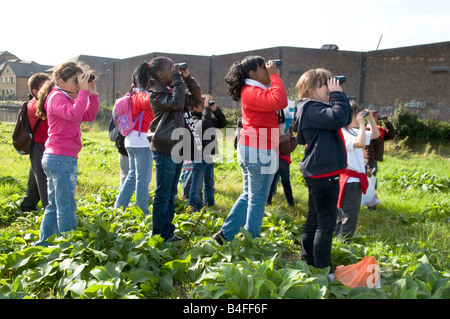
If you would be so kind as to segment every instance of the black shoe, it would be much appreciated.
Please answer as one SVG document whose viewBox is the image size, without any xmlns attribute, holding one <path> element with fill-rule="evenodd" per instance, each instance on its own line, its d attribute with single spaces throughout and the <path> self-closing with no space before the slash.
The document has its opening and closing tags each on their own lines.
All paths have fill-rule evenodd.
<svg viewBox="0 0 450 319">
<path fill-rule="evenodd" d="M 220 244 L 218 245 L 223 245 L 224 243 L 225 238 L 223 236 L 223 232 L 221 229 L 220 231 L 212 236 L 212 238 L 213 238 Z"/>
</svg>

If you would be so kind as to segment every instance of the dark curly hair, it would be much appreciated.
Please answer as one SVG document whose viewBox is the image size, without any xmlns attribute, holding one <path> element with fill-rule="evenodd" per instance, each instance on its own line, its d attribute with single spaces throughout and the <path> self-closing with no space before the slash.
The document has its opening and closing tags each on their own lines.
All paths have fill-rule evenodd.
<svg viewBox="0 0 450 319">
<path fill-rule="evenodd" d="M 224 80 L 228 85 L 228 92 L 231 97 L 234 101 L 239 101 L 241 97 L 241 91 L 245 83 L 245 79 L 249 77 L 249 71 L 255 71 L 259 66 L 263 66 L 265 62 L 264 58 L 260 56 L 246 56 L 243 60 L 235 62 L 230 68 L 227 73 Z"/>
</svg>

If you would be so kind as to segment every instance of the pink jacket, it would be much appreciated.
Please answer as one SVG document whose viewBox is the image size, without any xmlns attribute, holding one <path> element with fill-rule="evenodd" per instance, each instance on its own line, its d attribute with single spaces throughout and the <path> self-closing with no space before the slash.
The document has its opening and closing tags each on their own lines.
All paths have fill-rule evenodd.
<svg viewBox="0 0 450 319">
<path fill-rule="evenodd" d="M 44 153 L 49 154 L 68 156 L 78 158 L 78 154 L 82 147 L 80 126 L 82 121 L 92 122 L 96 118 L 99 108 L 99 98 L 97 94 L 91 96 L 88 90 L 80 90 L 76 99 L 72 99 L 62 91 L 54 87 L 47 98 L 45 106 L 49 128 L 48 133 L 49 136 L 45 145 L 46 149 Z"/>
</svg>

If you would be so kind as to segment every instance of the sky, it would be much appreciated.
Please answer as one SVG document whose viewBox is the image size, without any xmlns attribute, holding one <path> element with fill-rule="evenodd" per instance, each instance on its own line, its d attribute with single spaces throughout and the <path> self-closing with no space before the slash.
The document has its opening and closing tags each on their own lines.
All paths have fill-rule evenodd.
<svg viewBox="0 0 450 319">
<path fill-rule="evenodd" d="M 126 1 L 110 0 L 106 1 L 86 0 L 69 1 L 51 0 L 17 0 L 3 2 L 0 8 L 0 51 L 8 51 L 23 60 L 34 61 L 43 65 L 56 65 L 81 54 L 122 59 L 157 52 L 203 55 L 218 55 L 272 47 L 287 46 L 318 49 L 325 44 L 336 44 L 342 51 L 370 51 L 423 44 L 450 41 L 450 0 L 291 0 L 228 0 L 224 1 L 202 0 L 138 0 Z"/>
</svg>

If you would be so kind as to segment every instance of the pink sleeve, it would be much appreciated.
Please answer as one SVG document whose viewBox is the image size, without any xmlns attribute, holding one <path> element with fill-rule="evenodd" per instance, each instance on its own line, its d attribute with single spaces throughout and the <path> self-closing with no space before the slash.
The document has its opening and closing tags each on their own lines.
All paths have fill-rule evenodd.
<svg viewBox="0 0 450 319">
<path fill-rule="evenodd" d="M 99 99 L 98 94 L 94 94 L 96 95 L 89 95 L 88 100 L 88 104 L 82 119 L 83 121 L 90 122 L 94 121 L 98 113 L 99 109 Z"/>
<path fill-rule="evenodd" d="M 52 114 L 70 121 L 81 121 L 83 117 L 84 113 L 86 109 L 89 91 L 85 90 L 80 90 L 76 99 L 72 100 L 68 99 L 64 94 L 56 94 L 52 97 L 51 101 L 48 105 L 51 109 L 48 110 L 47 113 L 51 112 Z"/>
</svg>

